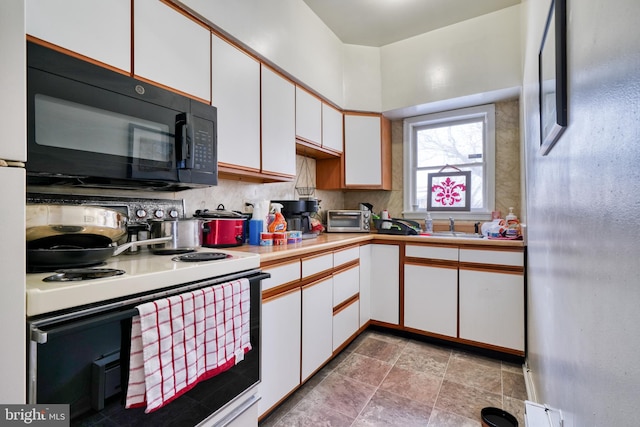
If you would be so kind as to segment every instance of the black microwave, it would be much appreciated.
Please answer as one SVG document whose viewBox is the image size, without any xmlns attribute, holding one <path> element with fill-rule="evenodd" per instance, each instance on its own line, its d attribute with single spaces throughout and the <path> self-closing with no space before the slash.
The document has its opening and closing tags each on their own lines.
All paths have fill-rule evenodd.
<svg viewBox="0 0 640 427">
<path fill-rule="evenodd" d="M 27 42 L 27 185 L 66 185 L 86 187 L 135 189 L 172 191 L 217 185 L 217 112 L 215 107 L 37 44 Z"/>
</svg>

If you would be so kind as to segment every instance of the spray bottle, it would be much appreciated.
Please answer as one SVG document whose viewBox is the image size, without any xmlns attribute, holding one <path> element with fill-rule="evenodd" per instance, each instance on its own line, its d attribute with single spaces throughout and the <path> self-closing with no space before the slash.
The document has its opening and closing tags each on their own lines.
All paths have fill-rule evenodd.
<svg viewBox="0 0 640 427">
<path fill-rule="evenodd" d="M 270 223 L 268 227 L 268 231 L 272 233 L 277 232 L 286 232 L 287 224 L 285 219 L 281 212 L 283 205 L 279 203 L 272 203 L 271 205 L 273 210 L 275 214 L 274 216 L 274 220 Z"/>
</svg>

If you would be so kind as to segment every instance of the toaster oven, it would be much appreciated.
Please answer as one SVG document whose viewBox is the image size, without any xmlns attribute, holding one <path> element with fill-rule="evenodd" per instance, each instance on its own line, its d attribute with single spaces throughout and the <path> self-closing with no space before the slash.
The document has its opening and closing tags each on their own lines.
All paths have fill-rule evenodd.
<svg viewBox="0 0 640 427">
<path fill-rule="evenodd" d="M 371 211 L 365 210 L 327 210 L 327 232 L 370 232 Z"/>
</svg>

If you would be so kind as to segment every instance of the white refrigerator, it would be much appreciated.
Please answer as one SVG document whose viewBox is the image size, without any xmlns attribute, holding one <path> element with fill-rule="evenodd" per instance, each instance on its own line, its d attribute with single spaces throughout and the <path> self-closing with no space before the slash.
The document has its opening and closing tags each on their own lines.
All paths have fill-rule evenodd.
<svg viewBox="0 0 640 427">
<path fill-rule="evenodd" d="M 0 62 L 0 116 L 3 120 L 2 133 L 0 137 L 0 327 L 0 379 L 0 402 L 4 404 L 16 404 L 25 403 L 26 395 L 25 278 L 25 169 L 20 164 L 26 161 L 26 72 L 24 0 L 1 0 L 0 5 L 0 51 L 2 55 Z"/>
</svg>

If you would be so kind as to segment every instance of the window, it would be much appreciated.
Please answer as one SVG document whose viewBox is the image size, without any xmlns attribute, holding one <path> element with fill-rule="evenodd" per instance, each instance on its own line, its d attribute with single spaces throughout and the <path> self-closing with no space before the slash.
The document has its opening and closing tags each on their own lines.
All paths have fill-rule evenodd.
<svg viewBox="0 0 640 427">
<path fill-rule="evenodd" d="M 434 213 L 435 218 L 453 216 L 464 219 L 489 219 L 495 204 L 495 109 L 493 105 L 481 106 L 409 118 L 404 120 L 404 213 L 407 218 L 422 218 L 427 208 L 428 173 L 433 173 L 459 170 L 471 172 L 471 212 Z"/>
</svg>

